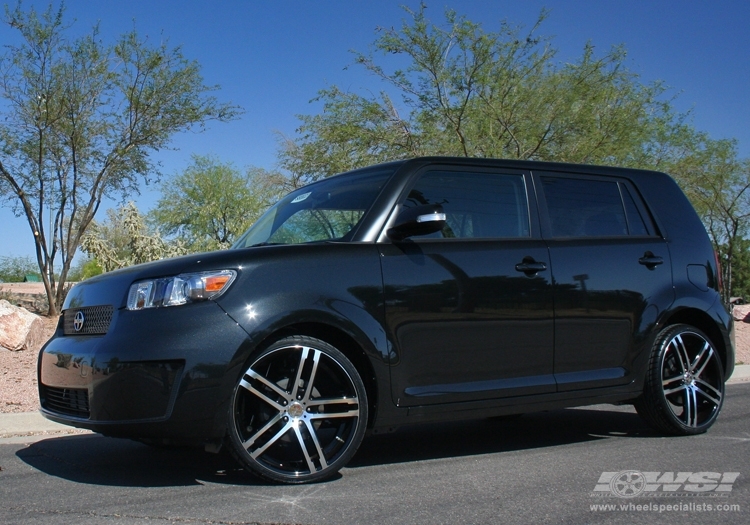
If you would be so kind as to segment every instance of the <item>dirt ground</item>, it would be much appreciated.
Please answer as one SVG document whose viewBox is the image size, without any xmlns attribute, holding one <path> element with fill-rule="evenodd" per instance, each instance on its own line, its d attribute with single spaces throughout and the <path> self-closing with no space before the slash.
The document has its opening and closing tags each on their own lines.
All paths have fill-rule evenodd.
<svg viewBox="0 0 750 525">
<path fill-rule="evenodd" d="M 0 413 L 29 412 L 38 410 L 38 393 L 36 373 L 36 366 L 38 353 L 42 345 L 38 347 L 18 352 L 13 352 L 0 348 Z M 750 364 L 750 306 L 744 306 L 735 308 L 735 340 L 737 349 L 736 362 L 740 364 Z M 8 283 L 0 285 L 0 293 L 9 292 L 16 294 L 35 294 L 44 293 L 43 285 L 39 283 Z M 57 318 L 42 317 L 45 333 L 44 341 L 48 340 L 54 332 L 57 325 Z"/>
<path fill-rule="evenodd" d="M 15 352 L 0 348 L 0 413 L 29 412 L 39 410 L 36 366 L 38 353 L 42 345 L 38 347 Z M 52 336 L 57 325 L 57 318 L 40 317 L 44 324 L 45 342 Z"/>
<path fill-rule="evenodd" d="M 0 292 L 7 292 L 15 294 L 44 294 L 44 288 L 43 283 L 24 282 L 22 283 L 4 283 L 0 284 Z"/>
</svg>

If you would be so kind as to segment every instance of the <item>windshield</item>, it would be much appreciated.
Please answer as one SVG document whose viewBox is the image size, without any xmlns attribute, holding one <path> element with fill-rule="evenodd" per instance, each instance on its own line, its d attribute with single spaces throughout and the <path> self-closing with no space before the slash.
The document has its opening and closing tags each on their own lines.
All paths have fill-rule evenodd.
<svg viewBox="0 0 750 525">
<path fill-rule="evenodd" d="M 374 170 L 365 170 L 327 179 L 308 185 L 289 194 L 267 211 L 234 245 L 234 249 L 270 244 L 297 244 L 328 240 L 345 241 L 350 239 L 364 215 L 369 210 L 384 184 L 395 170 L 391 168 L 381 168 Z"/>
</svg>

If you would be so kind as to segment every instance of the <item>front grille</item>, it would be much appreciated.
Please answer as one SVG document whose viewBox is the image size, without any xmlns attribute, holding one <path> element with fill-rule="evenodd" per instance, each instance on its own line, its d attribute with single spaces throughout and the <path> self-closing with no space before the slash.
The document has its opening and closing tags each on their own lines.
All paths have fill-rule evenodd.
<svg viewBox="0 0 750 525">
<path fill-rule="evenodd" d="M 45 409 L 67 415 L 83 418 L 89 418 L 90 414 L 88 390 L 86 389 L 55 388 L 42 385 L 42 404 Z"/>
<path fill-rule="evenodd" d="M 107 333 L 113 316 L 114 308 L 110 305 L 104 305 L 102 306 L 97 306 L 78 308 L 72 308 L 64 311 L 63 315 L 64 319 L 64 335 L 102 335 Z M 78 331 L 75 327 L 79 327 Z M 75 317 L 78 316 L 78 321 Z"/>
</svg>

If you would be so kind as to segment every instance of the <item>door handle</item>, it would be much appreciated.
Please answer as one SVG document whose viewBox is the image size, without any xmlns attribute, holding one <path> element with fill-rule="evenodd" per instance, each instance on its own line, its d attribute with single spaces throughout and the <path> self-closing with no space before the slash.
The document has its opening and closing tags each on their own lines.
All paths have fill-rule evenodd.
<svg viewBox="0 0 750 525">
<path fill-rule="evenodd" d="M 639 258 L 639 264 L 646 266 L 648 269 L 653 270 L 657 266 L 664 262 L 662 257 L 654 255 L 651 251 L 647 251 L 643 257 Z"/>
<path fill-rule="evenodd" d="M 515 265 L 516 271 L 522 272 L 526 274 L 527 276 L 531 276 L 539 272 L 547 269 L 547 265 L 545 263 L 536 261 L 531 257 L 524 257 L 523 261 Z"/>
</svg>

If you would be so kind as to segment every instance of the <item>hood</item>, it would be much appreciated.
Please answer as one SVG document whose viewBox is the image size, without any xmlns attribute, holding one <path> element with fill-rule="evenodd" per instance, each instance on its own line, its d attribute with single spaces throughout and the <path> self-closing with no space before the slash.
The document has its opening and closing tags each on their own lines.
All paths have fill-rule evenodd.
<svg viewBox="0 0 750 525">
<path fill-rule="evenodd" d="M 247 262 L 249 250 L 226 250 L 220 251 L 195 254 L 136 265 L 102 274 L 79 283 L 73 286 L 67 296 L 62 309 L 77 308 L 86 306 L 111 305 L 118 309 L 125 306 L 129 289 L 132 283 L 145 279 L 178 275 L 184 273 L 197 272 L 221 269 L 239 269 Z"/>
</svg>

